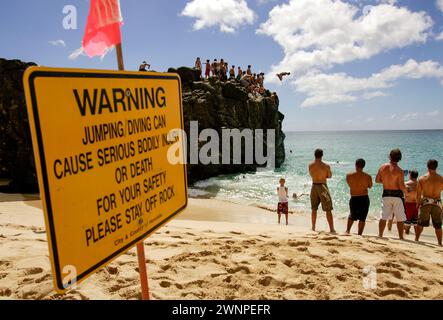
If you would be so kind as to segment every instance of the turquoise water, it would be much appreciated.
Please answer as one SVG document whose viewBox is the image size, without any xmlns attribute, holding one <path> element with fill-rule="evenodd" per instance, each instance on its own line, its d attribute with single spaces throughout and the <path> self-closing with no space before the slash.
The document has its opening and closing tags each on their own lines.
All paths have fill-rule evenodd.
<svg viewBox="0 0 443 320">
<path fill-rule="evenodd" d="M 417 169 L 421 175 L 426 173 L 426 162 L 432 158 L 439 160 L 443 171 L 443 130 L 433 131 L 378 131 L 356 132 L 319 132 L 287 133 L 286 143 L 287 159 L 283 168 L 272 170 L 263 169 L 254 174 L 222 176 L 199 182 L 191 188 L 191 195 L 209 196 L 252 205 L 261 205 L 273 208 L 277 202 L 275 192 L 280 175 L 286 177 L 290 194 L 295 193 L 305 193 L 309 194 L 311 183 L 307 168 L 308 164 L 313 158 L 313 153 L 316 148 L 322 148 L 325 153 L 324 161 L 331 165 L 334 177 L 328 183 L 330 188 L 336 213 L 340 216 L 348 215 L 349 190 L 345 181 L 346 173 L 353 171 L 355 159 L 362 157 L 367 161 L 366 171 L 375 179 L 379 166 L 388 161 L 389 151 L 394 148 L 401 148 L 403 155 L 403 159 L 399 165 L 405 170 Z M 370 215 L 378 217 L 381 207 L 381 186 L 375 185 L 370 193 L 371 203 Z M 291 200 L 290 209 L 297 211 L 310 211 L 310 198 L 306 196 L 297 201 Z"/>
</svg>

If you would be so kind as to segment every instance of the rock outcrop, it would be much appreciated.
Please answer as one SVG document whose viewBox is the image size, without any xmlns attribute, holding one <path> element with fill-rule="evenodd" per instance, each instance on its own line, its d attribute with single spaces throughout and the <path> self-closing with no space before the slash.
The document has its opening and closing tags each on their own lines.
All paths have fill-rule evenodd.
<svg viewBox="0 0 443 320">
<path fill-rule="evenodd" d="M 223 128 L 234 129 L 264 129 L 275 129 L 276 167 L 280 166 L 285 161 L 284 136 L 282 129 L 283 114 L 278 111 L 279 104 L 277 96 L 268 92 L 263 96 L 252 96 L 236 81 L 221 82 L 213 79 L 206 81 L 200 81 L 199 75 L 194 69 L 182 67 L 168 70 L 180 74 L 182 81 L 185 129 L 189 136 L 191 121 L 198 121 L 199 131 L 211 128 L 220 133 Z M 0 186 L 0 192 L 9 192 L 32 193 L 38 191 L 38 186 L 29 125 L 25 102 L 22 78 L 26 68 L 35 64 L 12 60 L 0 59 L 0 180 L 10 180 L 9 186 Z M 188 168 L 188 179 L 190 183 L 222 174 L 233 174 L 256 170 L 259 165 L 255 163 L 249 165 L 226 165 L 218 164 L 212 165 L 190 164 Z"/>
<path fill-rule="evenodd" d="M 18 60 L 10 60 L 0 59 L 0 179 L 10 180 L 9 186 L 2 191 L 15 192 L 30 193 L 38 191 L 36 172 L 34 162 L 31 138 L 23 87 L 23 74 L 26 68 L 36 64 L 30 63 L 25 63 Z"/>
<path fill-rule="evenodd" d="M 278 96 L 267 91 L 264 96 L 256 96 L 247 93 L 246 89 L 236 80 L 221 82 L 215 79 L 201 81 L 199 73 L 193 69 L 183 67 L 178 69 L 171 69 L 167 71 L 179 74 L 182 81 L 184 112 L 185 130 L 189 138 L 190 134 L 190 121 L 198 121 L 199 133 L 206 129 L 214 129 L 218 131 L 220 138 L 222 128 L 233 129 L 261 129 L 265 130 L 270 129 L 275 130 L 275 151 L 276 155 L 275 164 L 279 168 L 285 160 L 285 149 L 284 144 L 285 136 L 282 130 L 282 123 L 285 117 L 279 110 L 279 103 Z M 211 165 L 189 164 L 188 169 L 188 179 L 190 183 L 222 174 L 233 174 L 254 171 L 260 166 L 255 163 L 251 165 L 225 165 L 221 164 Z M 266 151 L 266 137 L 263 144 Z M 200 146 L 206 143 L 202 142 Z"/>
</svg>

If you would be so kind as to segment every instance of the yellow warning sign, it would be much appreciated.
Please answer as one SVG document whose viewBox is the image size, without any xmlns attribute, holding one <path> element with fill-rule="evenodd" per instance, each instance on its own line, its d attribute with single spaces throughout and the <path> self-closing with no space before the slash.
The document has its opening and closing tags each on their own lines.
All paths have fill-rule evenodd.
<svg viewBox="0 0 443 320">
<path fill-rule="evenodd" d="M 26 97 L 42 200 L 44 208 L 55 285 L 57 292 L 62 292 L 84 279 L 150 235 L 187 206 L 187 187 L 185 161 L 168 161 L 168 152 L 178 144 L 184 149 L 183 140 L 179 135 L 170 134 L 175 130 L 183 128 L 183 119 L 180 78 L 175 74 L 62 69 L 34 67 L 27 70 L 24 77 Z M 178 157 L 185 156 L 179 152 Z"/>
</svg>

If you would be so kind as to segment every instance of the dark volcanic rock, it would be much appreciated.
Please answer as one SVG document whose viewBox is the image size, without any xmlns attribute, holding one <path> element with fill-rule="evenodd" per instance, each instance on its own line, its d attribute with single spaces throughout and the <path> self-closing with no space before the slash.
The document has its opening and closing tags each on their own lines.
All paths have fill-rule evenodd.
<svg viewBox="0 0 443 320">
<path fill-rule="evenodd" d="M 216 79 L 191 81 L 194 69 L 186 68 L 179 68 L 177 72 L 182 77 L 185 131 L 190 138 L 190 121 L 198 121 L 199 134 L 203 129 L 214 129 L 219 132 L 220 138 L 222 128 L 235 129 L 274 129 L 276 137 L 275 143 L 276 161 L 276 166 L 280 167 L 285 160 L 285 149 L 284 144 L 285 136 L 282 130 L 283 114 L 279 112 L 279 101 L 277 95 L 272 95 L 268 90 L 264 96 L 256 97 L 248 94 L 244 87 L 237 81 L 220 82 Z M 241 173 L 257 170 L 258 164 L 246 165 L 212 165 L 190 164 L 188 168 L 188 179 L 190 183 L 222 174 L 230 174 Z M 199 147 L 206 144 L 206 140 L 199 143 Z M 171 67 L 170 72 L 176 72 Z M 188 154 L 189 159 L 192 148 Z M 197 78 L 200 74 L 196 72 Z M 221 158 L 221 149 L 219 157 Z"/>
<path fill-rule="evenodd" d="M 221 135 L 222 128 L 235 129 L 274 129 L 276 136 L 275 144 L 276 150 L 276 166 L 281 166 L 285 159 L 284 140 L 285 136 L 282 130 L 282 123 L 284 116 L 278 110 L 279 104 L 277 95 L 272 95 L 267 91 L 265 96 L 256 97 L 249 95 L 241 85 L 236 81 L 221 82 L 217 80 L 201 81 L 199 72 L 190 68 L 183 67 L 176 69 L 169 68 L 169 72 L 174 72 L 180 75 L 182 82 L 184 110 L 185 130 L 189 137 L 191 121 L 198 121 L 199 133 L 205 129 L 215 129 Z M 35 64 L 12 60 L 0 59 L 0 179 L 8 179 L 12 181 L 6 189 L 2 188 L 0 192 L 37 192 L 38 188 L 29 126 L 22 81 L 23 74 L 26 68 Z M 240 173 L 257 170 L 258 165 L 212 165 L 190 164 L 188 168 L 188 179 L 190 183 L 218 175 Z M 199 142 L 200 147 L 207 142 Z"/>
<path fill-rule="evenodd" d="M 18 60 L 10 60 L 0 59 L 0 178 L 11 180 L 11 183 L 1 191 L 8 192 L 34 192 L 38 191 L 37 177 L 36 177 L 30 132 L 24 94 L 22 78 L 26 68 L 36 64 L 30 63 L 25 63 Z"/>
</svg>

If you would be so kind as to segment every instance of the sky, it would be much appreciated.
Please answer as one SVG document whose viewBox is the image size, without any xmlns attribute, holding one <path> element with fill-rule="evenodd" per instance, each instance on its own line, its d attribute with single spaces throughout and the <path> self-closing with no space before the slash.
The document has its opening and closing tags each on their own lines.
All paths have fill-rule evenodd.
<svg viewBox="0 0 443 320">
<path fill-rule="evenodd" d="M 443 129 L 443 0 L 175 0 L 121 0 L 121 9 L 124 21 L 122 29 L 124 59 L 127 70 L 137 70 L 143 59 L 150 63 L 153 70 L 166 72 L 169 67 L 193 66 L 197 56 L 205 59 L 223 58 L 232 65 L 245 67 L 251 63 L 255 72 L 266 72 L 266 88 L 278 93 L 280 100 L 280 111 L 285 114 L 284 131 Z M 2 3 L 0 14 L 0 57 L 35 62 L 40 65 L 55 67 L 96 69 L 117 69 L 115 53 L 110 51 L 105 57 L 91 59 L 82 55 L 70 60 L 70 55 L 80 48 L 89 9 L 89 0 L 15 0 Z M 283 82 L 278 81 L 276 72 L 292 72 Z"/>
</svg>

